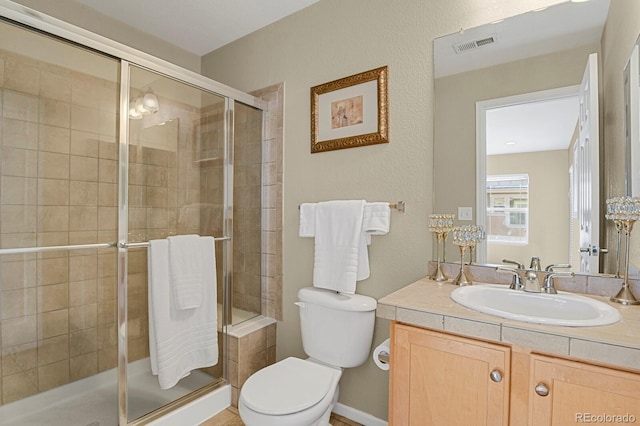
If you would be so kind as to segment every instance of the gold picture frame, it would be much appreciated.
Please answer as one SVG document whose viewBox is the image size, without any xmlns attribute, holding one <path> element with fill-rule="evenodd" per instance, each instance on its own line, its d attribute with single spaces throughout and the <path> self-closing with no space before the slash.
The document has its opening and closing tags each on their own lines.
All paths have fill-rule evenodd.
<svg viewBox="0 0 640 426">
<path fill-rule="evenodd" d="M 311 153 L 315 153 L 383 143 L 388 143 L 388 111 L 387 90 L 388 66 L 378 68 L 316 86 L 311 88 Z"/>
</svg>

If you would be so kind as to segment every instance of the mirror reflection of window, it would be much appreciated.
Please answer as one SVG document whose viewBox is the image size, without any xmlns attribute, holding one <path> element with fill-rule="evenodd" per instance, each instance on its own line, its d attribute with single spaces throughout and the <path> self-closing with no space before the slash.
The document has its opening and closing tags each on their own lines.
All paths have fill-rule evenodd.
<svg viewBox="0 0 640 426">
<path fill-rule="evenodd" d="M 525 174 L 514 174 L 510 175 L 488 175 L 486 188 L 487 202 L 487 244 L 507 244 L 524 245 L 528 244 L 529 190 L 529 176 Z"/>
</svg>

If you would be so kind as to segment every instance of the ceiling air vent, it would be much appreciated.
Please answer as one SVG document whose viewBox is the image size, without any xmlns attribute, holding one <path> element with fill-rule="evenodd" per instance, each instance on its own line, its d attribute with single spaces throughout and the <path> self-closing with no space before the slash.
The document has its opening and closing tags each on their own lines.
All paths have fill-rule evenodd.
<svg viewBox="0 0 640 426">
<path fill-rule="evenodd" d="M 498 41 L 497 37 L 494 33 L 493 35 L 486 37 L 474 40 L 467 41 L 463 42 L 453 45 L 455 52 L 459 54 L 467 52 L 473 50 L 496 43 Z"/>
</svg>

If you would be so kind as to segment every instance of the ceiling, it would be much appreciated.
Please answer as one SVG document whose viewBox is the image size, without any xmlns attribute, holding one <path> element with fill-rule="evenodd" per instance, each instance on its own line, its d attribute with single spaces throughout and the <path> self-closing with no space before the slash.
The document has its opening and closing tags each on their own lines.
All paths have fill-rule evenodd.
<svg viewBox="0 0 640 426">
<path fill-rule="evenodd" d="M 434 72 L 437 78 L 527 58 L 599 43 L 601 38 L 611 0 L 591 0 L 584 2 L 567 2 L 508 18 L 504 20 L 474 28 L 466 29 L 434 40 Z M 578 116 L 578 98 L 574 97 L 514 105 L 487 111 L 487 155 L 568 149 Z M 483 44 L 480 40 L 488 40 L 493 42 Z"/>
<path fill-rule="evenodd" d="M 76 1 L 116 20 L 155 36 L 194 54 L 201 56 L 313 4 L 320 0 L 187 0 L 183 1 L 167 0 L 76 0 Z"/>
</svg>

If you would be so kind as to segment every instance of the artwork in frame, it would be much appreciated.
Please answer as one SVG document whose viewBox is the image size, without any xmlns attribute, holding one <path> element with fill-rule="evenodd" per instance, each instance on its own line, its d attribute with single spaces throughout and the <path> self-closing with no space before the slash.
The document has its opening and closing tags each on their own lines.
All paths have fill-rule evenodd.
<svg viewBox="0 0 640 426">
<path fill-rule="evenodd" d="M 385 66 L 316 86 L 311 88 L 311 153 L 321 152 L 384 143 L 388 143 L 387 65 Z"/>
</svg>

